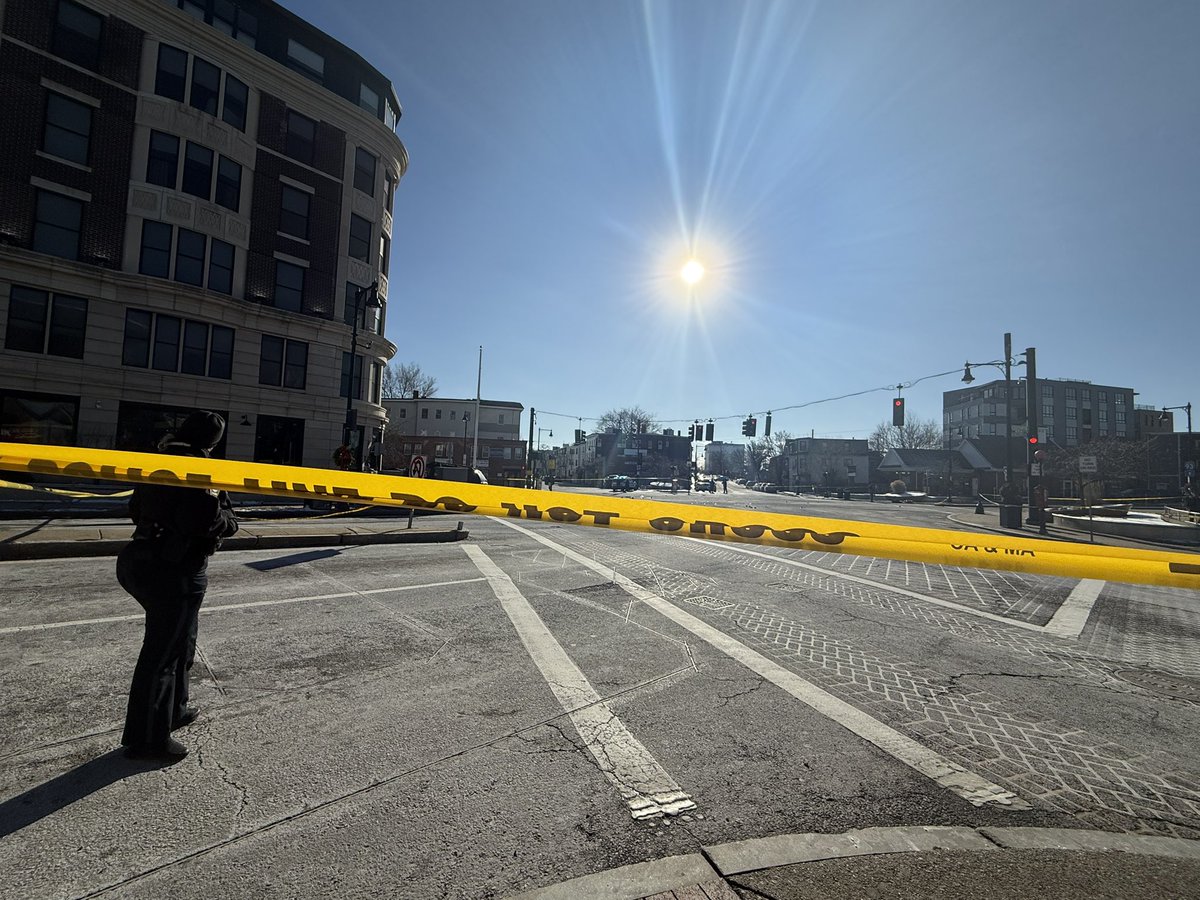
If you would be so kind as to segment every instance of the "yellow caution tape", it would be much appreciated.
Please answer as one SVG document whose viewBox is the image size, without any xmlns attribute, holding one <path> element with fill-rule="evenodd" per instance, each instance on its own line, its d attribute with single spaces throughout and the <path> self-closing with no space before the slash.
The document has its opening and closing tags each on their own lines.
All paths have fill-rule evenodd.
<svg viewBox="0 0 1200 900">
<path fill-rule="evenodd" d="M 334 500 L 373 506 L 396 506 L 583 525 L 611 529 L 907 560 L 915 562 L 1200 589 L 1200 555 L 1040 540 L 1021 536 L 1004 536 L 782 514 L 637 499 L 538 490 L 180 456 L 0 442 L 0 470 L 137 483 L 149 483 L 308 499 Z"/>
<path fill-rule="evenodd" d="M 11 490 L 27 491 L 39 493 L 46 493 L 73 498 L 123 498 L 131 496 L 132 490 L 121 491 L 112 493 L 101 494 L 50 488 L 39 485 L 32 485 L 4 480 L 0 480 L 0 488 Z"/>
</svg>

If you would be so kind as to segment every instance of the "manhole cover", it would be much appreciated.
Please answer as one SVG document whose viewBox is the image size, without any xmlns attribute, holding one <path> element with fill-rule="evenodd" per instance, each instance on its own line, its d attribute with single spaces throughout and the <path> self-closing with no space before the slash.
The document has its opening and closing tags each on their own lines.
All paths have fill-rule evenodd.
<svg viewBox="0 0 1200 900">
<path fill-rule="evenodd" d="M 1120 678 L 1131 684 L 1165 696 L 1193 703 L 1200 703 L 1200 679 L 1138 669 L 1122 669 L 1114 673 Z"/>
</svg>

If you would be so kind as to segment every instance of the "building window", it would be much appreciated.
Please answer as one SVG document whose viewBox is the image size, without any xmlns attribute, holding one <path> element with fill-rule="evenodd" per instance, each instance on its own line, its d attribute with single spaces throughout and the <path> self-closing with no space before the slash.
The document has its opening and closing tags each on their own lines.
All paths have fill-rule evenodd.
<svg viewBox="0 0 1200 900">
<path fill-rule="evenodd" d="M 234 329 L 225 326 L 211 325 L 211 335 L 208 373 L 210 377 L 231 380 L 234 339 Z"/>
<path fill-rule="evenodd" d="M 387 211 L 391 213 L 393 209 L 395 192 L 397 185 L 397 180 L 390 171 L 385 171 L 385 203 Z"/>
<path fill-rule="evenodd" d="M 84 165 L 88 164 L 92 111 L 91 107 L 53 92 L 47 94 L 42 150 L 54 156 Z"/>
<path fill-rule="evenodd" d="M 150 312 L 134 309 L 127 309 L 125 327 L 122 358 L 122 365 L 144 368 L 148 367 L 151 329 L 153 320 Z"/>
<path fill-rule="evenodd" d="M 93 70 L 98 67 L 103 18 L 97 14 L 68 0 L 59 0 L 50 52 L 57 56 Z"/>
<path fill-rule="evenodd" d="M 259 383 L 301 390 L 305 389 L 308 345 L 303 342 L 289 340 L 269 335 L 262 335 Z"/>
<path fill-rule="evenodd" d="M 1123 430 L 1123 427 L 1126 423 L 1126 413 L 1120 410 L 1115 412 L 1115 422 L 1118 426 L 1122 426 L 1122 429 L 1117 430 Z"/>
<path fill-rule="evenodd" d="M 1098 391 L 1098 403 L 1107 403 L 1107 391 Z"/>
<path fill-rule="evenodd" d="M 315 81 L 319 84 L 323 83 L 325 60 L 321 55 L 301 44 L 290 37 L 287 43 L 288 66 L 294 70 Z"/>
<path fill-rule="evenodd" d="M 1075 420 L 1077 417 L 1077 410 L 1075 406 L 1068 405 L 1065 410 L 1065 418 L 1068 420 Z"/>
<path fill-rule="evenodd" d="M 146 179 L 147 183 L 163 186 L 173 190 L 176 186 L 179 150 L 179 139 L 173 135 L 152 131 L 150 137 Z"/>
<path fill-rule="evenodd" d="M 241 165 L 221 155 L 218 164 L 216 183 L 214 199 L 216 203 L 236 213 L 240 206 L 240 196 L 242 169 Z"/>
<path fill-rule="evenodd" d="M 1041 393 L 1044 398 L 1053 398 L 1053 385 L 1042 385 L 1040 389 Z"/>
<path fill-rule="evenodd" d="M 373 198 L 374 193 L 377 159 L 374 155 L 360 147 L 356 149 L 354 176 L 354 187 Z"/>
<path fill-rule="evenodd" d="M 428 419 L 428 408 L 421 408 L 421 417 L 423 420 Z"/>
<path fill-rule="evenodd" d="M 34 251 L 69 259 L 78 259 L 79 238 L 82 224 L 83 202 L 46 190 L 37 190 L 32 247 Z"/>
<path fill-rule="evenodd" d="M 155 86 L 155 91 L 157 95 L 183 102 L 185 94 L 188 54 L 170 45 L 161 44 L 159 48 Z"/>
<path fill-rule="evenodd" d="M 178 238 L 175 261 L 175 281 L 196 286 L 202 286 L 205 272 L 206 240 L 205 235 L 180 227 Z"/>
<path fill-rule="evenodd" d="M 390 249 L 390 240 L 386 235 L 381 233 L 380 242 L 380 254 L 379 267 L 382 274 L 387 276 L 389 271 Z"/>
<path fill-rule="evenodd" d="M 1080 394 L 1080 398 L 1082 402 L 1090 402 L 1091 396 L 1090 389 L 1081 389 Z"/>
<path fill-rule="evenodd" d="M 11 288 L 6 343 L 6 348 L 82 360 L 86 333 L 87 299 L 63 295 L 51 296 L 46 292 L 15 285 Z"/>
<path fill-rule="evenodd" d="M 234 245 L 213 237 L 209 262 L 208 285 L 209 289 L 224 294 L 231 295 L 235 253 Z"/>
<path fill-rule="evenodd" d="M 230 0 L 213 0 L 212 26 L 221 32 L 253 48 L 256 42 L 257 20 L 254 16 L 239 8 Z"/>
<path fill-rule="evenodd" d="M 305 269 L 300 266 L 282 261 L 276 261 L 276 272 L 273 305 L 277 308 L 298 313 L 302 308 Z"/>
<path fill-rule="evenodd" d="M 189 320 L 184 323 L 183 341 L 180 371 L 185 374 L 200 375 L 205 375 L 208 352 L 208 326 L 204 323 Z"/>
<path fill-rule="evenodd" d="M 1048 421 L 1054 419 L 1054 405 L 1051 403 L 1043 403 L 1042 406 L 1041 415 L 1044 421 Z"/>
<path fill-rule="evenodd" d="M 1125 395 L 1119 393 L 1115 395 L 1115 404 L 1118 406 L 1125 406 Z"/>
<path fill-rule="evenodd" d="M 355 214 L 351 214 L 348 252 L 350 257 L 368 263 L 372 225 L 369 221 Z"/>
<path fill-rule="evenodd" d="M 156 221 L 146 220 L 143 224 L 139 273 L 153 277 L 168 278 L 170 274 L 170 260 L 173 226 Z"/>
<path fill-rule="evenodd" d="M 213 151 L 200 145 L 188 142 L 186 147 L 181 188 L 183 192 L 207 200 L 211 197 L 211 193 L 213 166 Z"/>
<path fill-rule="evenodd" d="M 158 314 L 155 318 L 154 336 L 151 363 L 151 368 L 162 371 L 178 371 L 178 360 L 179 356 L 181 321 L 178 317 Z"/>
<path fill-rule="evenodd" d="M 1102 407 L 1098 409 L 1098 419 L 1099 423 L 1107 423 L 1108 419 L 1107 416 L 1108 410 Z"/>
<path fill-rule="evenodd" d="M 1065 399 L 1068 401 L 1072 401 L 1076 400 L 1076 389 L 1072 387 L 1065 388 Z"/>
<path fill-rule="evenodd" d="M 407 412 L 406 408 L 402 407 L 399 410 L 398 418 L 402 419 L 407 418 Z"/>
<path fill-rule="evenodd" d="M 245 132 L 248 98 L 248 89 L 246 84 L 230 74 L 226 74 L 222 115 L 223 121 L 241 131 Z"/>
<path fill-rule="evenodd" d="M 290 340 L 286 342 L 283 378 L 283 387 L 293 389 L 304 390 L 306 385 L 306 373 L 308 344 Z"/>
<path fill-rule="evenodd" d="M 1092 423 L 1092 411 L 1089 407 L 1081 410 L 1080 422 L 1082 426 L 1090 427 Z"/>
<path fill-rule="evenodd" d="M 283 183 L 281 187 L 281 210 L 278 231 L 304 240 L 308 240 L 309 230 L 310 194 Z"/>
<path fill-rule="evenodd" d="M 340 396 L 361 399 L 363 358 L 356 355 L 352 356 L 350 352 L 343 352 L 340 391 Z"/>
<path fill-rule="evenodd" d="M 1073 444 L 1077 442 L 1077 428 L 1074 426 L 1065 426 L 1065 439 L 1068 444 Z"/>
<path fill-rule="evenodd" d="M 370 112 L 378 118 L 379 116 L 379 94 L 363 82 L 360 86 L 360 94 L 359 105 L 364 109 Z"/>
<path fill-rule="evenodd" d="M 190 101 L 191 106 L 213 116 L 217 116 L 220 91 L 221 70 L 214 65 L 196 56 L 193 62 Z"/>
<path fill-rule="evenodd" d="M 316 125 L 314 121 L 293 111 L 289 110 L 287 116 L 287 130 L 285 141 L 284 152 L 290 157 L 304 163 L 311 165 L 313 160 Z"/>
<path fill-rule="evenodd" d="M 435 412 L 435 419 L 439 420 L 442 419 L 442 414 L 443 410 L 439 408 Z"/>
</svg>

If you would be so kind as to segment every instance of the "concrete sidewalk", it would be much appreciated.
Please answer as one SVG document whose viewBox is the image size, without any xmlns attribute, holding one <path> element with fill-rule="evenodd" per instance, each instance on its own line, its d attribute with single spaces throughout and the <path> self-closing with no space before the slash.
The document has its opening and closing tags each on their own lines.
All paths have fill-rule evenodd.
<svg viewBox="0 0 1200 900">
<path fill-rule="evenodd" d="M 222 550 L 245 550 L 373 544 L 430 543 L 463 540 L 469 536 L 461 516 L 440 513 L 390 517 L 384 520 L 363 520 L 337 513 L 293 518 L 250 518 L 240 509 L 238 534 L 223 541 Z M 6 520 L 0 524 L 0 560 L 24 560 L 115 555 L 131 537 L 133 526 L 127 519 L 47 519 Z"/>
<path fill-rule="evenodd" d="M 927 898 L 931 900 L 1027 900 L 1075 900 L 1079 898 L 1176 898 L 1200 896 L 1200 842 L 1171 838 L 1052 828 L 895 827 L 866 829 L 839 834 L 794 834 L 703 847 L 701 852 L 632 865 L 511 896 L 510 900 L 738 900 L 751 897 L 778 900 L 838 900 Z"/>
</svg>

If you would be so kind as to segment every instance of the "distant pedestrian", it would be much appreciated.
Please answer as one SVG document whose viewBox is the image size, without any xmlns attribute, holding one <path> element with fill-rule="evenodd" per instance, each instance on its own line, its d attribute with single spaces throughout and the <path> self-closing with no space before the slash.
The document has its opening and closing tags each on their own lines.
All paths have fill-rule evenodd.
<svg viewBox="0 0 1200 900">
<path fill-rule="evenodd" d="M 722 481 L 723 493 L 728 494 L 728 476 L 722 476 Z"/>
<path fill-rule="evenodd" d="M 189 705 L 189 674 L 194 660 L 200 607 L 207 587 L 207 562 L 224 539 L 239 530 L 227 494 L 212 490 L 149 484 L 135 486 L 129 511 L 136 527 L 131 541 L 119 552 L 116 569 L 118 581 L 146 611 L 144 640 L 133 675 L 122 742 L 128 757 L 174 761 L 188 755 L 186 747 L 171 737 L 171 732 L 195 720 L 197 709 Z M 196 412 L 159 444 L 161 453 L 206 458 L 224 434 L 225 420 L 213 412 Z"/>
</svg>

